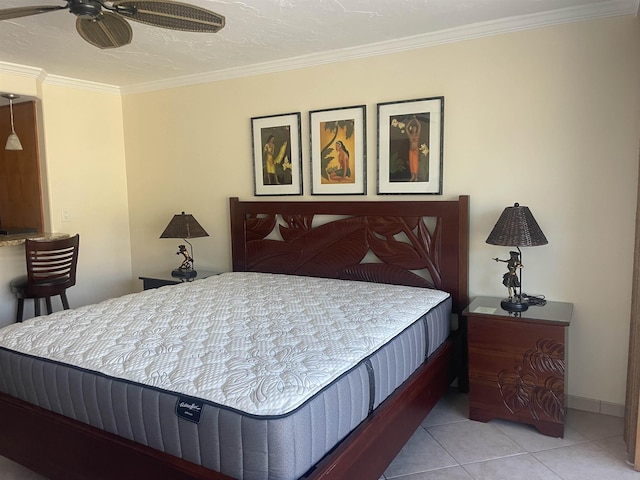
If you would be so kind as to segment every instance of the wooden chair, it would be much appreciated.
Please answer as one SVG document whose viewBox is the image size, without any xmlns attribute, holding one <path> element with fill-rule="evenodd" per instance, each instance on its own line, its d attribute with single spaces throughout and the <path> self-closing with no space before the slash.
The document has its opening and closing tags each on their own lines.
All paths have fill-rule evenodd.
<svg viewBox="0 0 640 480">
<path fill-rule="evenodd" d="M 13 292 L 18 300 L 16 322 L 22 322 L 25 298 L 34 298 L 34 310 L 35 316 L 40 316 L 40 299 L 45 298 L 47 313 L 52 313 L 51 297 L 59 295 L 64 309 L 70 309 L 65 291 L 76 283 L 76 274 L 79 244 L 79 235 L 67 238 L 52 240 L 38 240 L 26 239 L 25 248 L 27 275 L 12 280 L 10 284 Z"/>
</svg>

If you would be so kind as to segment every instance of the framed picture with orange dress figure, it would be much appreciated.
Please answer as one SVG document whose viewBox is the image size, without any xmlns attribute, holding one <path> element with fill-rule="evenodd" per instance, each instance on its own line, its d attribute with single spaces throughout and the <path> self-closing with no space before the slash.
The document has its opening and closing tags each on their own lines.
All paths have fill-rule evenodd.
<svg viewBox="0 0 640 480">
<path fill-rule="evenodd" d="M 366 194 L 366 109 L 365 105 L 311 111 L 309 115 L 311 152 L 311 194 L 316 195 L 326 194 L 361 195 Z"/>
<path fill-rule="evenodd" d="M 429 98 L 383 103 L 378 103 L 378 194 L 442 194 L 444 96 Z"/>
</svg>

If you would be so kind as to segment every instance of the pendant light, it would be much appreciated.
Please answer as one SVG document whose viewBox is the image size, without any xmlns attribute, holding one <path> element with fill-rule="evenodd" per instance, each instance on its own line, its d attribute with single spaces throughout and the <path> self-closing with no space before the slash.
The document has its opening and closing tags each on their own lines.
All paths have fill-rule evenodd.
<svg viewBox="0 0 640 480">
<path fill-rule="evenodd" d="M 13 110 L 12 106 L 14 100 L 19 98 L 19 96 L 14 94 L 2 94 L 1 96 L 9 100 L 10 111 L 11 127 L 11 132 L 7 139 L 5 150 L 19 151 L 23 150 L 20 140 L 15 131 L 14 124 Z"/>
</svg>

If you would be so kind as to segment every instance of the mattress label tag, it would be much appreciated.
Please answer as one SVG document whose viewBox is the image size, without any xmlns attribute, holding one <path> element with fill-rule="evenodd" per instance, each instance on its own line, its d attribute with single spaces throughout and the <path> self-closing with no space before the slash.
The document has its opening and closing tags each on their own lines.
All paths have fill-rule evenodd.
<svg viewBox="0 0 640 480">
<path fill-rule="evenodd" d="M 184 397 L 179 397 L 176 404 L 176 414 L 180 417 L 195 423 L 199 423 L 202 410 L 204 405 L 203 401 L 196 400 L 192 398 Z"/>
</svg>

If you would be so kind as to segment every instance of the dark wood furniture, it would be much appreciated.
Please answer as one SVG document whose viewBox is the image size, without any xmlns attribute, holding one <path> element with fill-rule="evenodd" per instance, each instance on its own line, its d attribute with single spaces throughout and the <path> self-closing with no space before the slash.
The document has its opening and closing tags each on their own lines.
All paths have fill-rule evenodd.
<svg viewBox="0 0 640 480">
<path fill-rule="evenodd" d="M 468 301 L 468 254 L 469 196 L 461 196 L 458 200 L 421 202 L 241 202 L 236 198 L 230 199 L 233 266 L 236 271 L 263 271 L 414 285 L 439 288 L 452 294 L 454 312 L 459 315 Z M 6 396 L 0 394 L 0 420 L 3 430 L 0 440 L 0 453 L 52 479 L 131 479 L 148 478 L 229 480 L 226 476 Z M 431 409 L 447 389 L 454 377 L 454 340 L 453 335 L 432 357 L 304 477 L 309 480 L 377 480 Z M 374 263 L 369 260 L 372 252 L 381 262 Z M 329 222 L 327 216 L 339 218 Z M 55 443 L 44 439 L 55 438 Z"/>
<path fill-rule="evenodd" d="M 13 104 L 15 129 L 19 136 L 23 149 L 19 151 L 0 149 L 0 229 L 13 233 L 23 232 L 27 228 L 35 229 L 39 233 L 44 232 L 44 215 L 39 153 L 37 106 L 35 101 L 26 101 Z M 6 139 L 11 131 L 9 105 L 0 107 L 0 137 Z"/>
<path fill-rule="evenodd" d="M 171 276 L 170 272 L 159 273 L 149 276 L 140 276 L 139 279 L 143 281 L 143 289 L 146 290 L 158 288 L 163 286 L 180 284 L 186 281 L 193 281 L 206 278 L 212 276 L 218 275 L 221 272 L 210 271 L 198 269 L 197 272 L 197 276 L 188 280 L 184 280 Z"/>
<path fill-rule="evenodd" d="M 485 422 L 495 418 L 499 418 L 533 425 L 543 434 L 563 438 L 566 411 L 565 398 L 566 340 L 573 307 L 570 303 L 548 302 L 543 306 L 531 306 L 526 312 L 510 313 L 500 308 L 500 298 L 488 297 L 478 297 L 464 311 L 468 324 L 468 343 L 470 419 Z"/>
<path fill-rule="evenodd" d="M 29 298 L 34 300 L 34 310 L 35 316 L 40 316 L 40 300 L 44 298 L 48 314 L 53 313 L 51 300 L 51 296 L 60 296 L 62 304 L 64 309 L 70 309 L 65 290 L 75 285 L 79 247 L 79 235 L 77 234 L 71 237 L 58 239 L 45 240 L 25 239 L 25 252 L 27 275 L 15 279 L 10 282 L 10 286 L 18 301 L 16 321 L 21 322 L 23 318 L 24 299 Z"/>
</svg>

